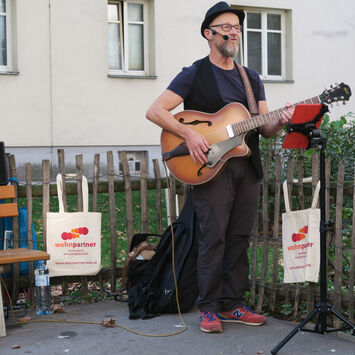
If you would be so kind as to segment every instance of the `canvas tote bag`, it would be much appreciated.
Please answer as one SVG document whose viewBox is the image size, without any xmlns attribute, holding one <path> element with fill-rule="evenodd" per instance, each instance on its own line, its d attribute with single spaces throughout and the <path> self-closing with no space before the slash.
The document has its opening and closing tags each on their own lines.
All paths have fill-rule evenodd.
<svg viewBox="0 0 355 355">
<path fill-rule="evenodd" d="M 50 255 L 50 260 L 47 261 L 50 277 L 57 276 L 80 275 L 96 275 L 101 269 L 101 213 L 88 212 L 88 185 L 86 177 L 82 175 L 83 212 L 64 212 L 63 198 L 63 189 L 62 174 L 57 174 L 57 187 L 59 206 L 59 212 L 47 212 L 47 251 Z M 73 178 L 77 174 L 67 174 L 66 177 Z"/>
<path fill-rule="evenodd" d="M 318 200 L 320 187 L 320 181 L 318 182 L 315 190 L 311 208 L 297 211 L 291 211 L 290 206 L 287 185 L 287 181 L 284 181 L 283 188 L 286 212 L 282 214 L 282 238 L 284 266 L 284 283 L 311 281 L 309 282 L 317 282 L 318 280 L 320 261 L 320 209 L 316 208 Z M 310 182 L 312 178 L 305 178 L 303 182 Z M 296 183 L 298 180 L 294 180 Z"/>
</svg>

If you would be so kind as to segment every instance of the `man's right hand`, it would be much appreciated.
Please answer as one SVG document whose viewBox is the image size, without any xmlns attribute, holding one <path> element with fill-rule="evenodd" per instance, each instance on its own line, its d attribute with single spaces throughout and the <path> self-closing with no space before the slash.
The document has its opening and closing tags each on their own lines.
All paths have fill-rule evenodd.
<svg viewBox="0 0 355 355">
<path fill-rule="evenodd" d="M 199 162 L 205 165 L 208 161 L 206 154 L 209 151 L 210 147 L 205 137 L 191 129 L 191 128 L 178 122 L 174 117 L 170 111 L 177 107 L 177 106 L 183 102 L 183 98 L 169 90 L 165 90 L 149 108 L 146 114 L 147 118 L 162 128 L 184 139 L 189 150 L 192 159 L 194 163 Z"/>
<path fill-rule="evenodd" d="M 206 155 L 210 149 L 210 146 L 205 137 L 197 132 L 188 127 L 185 127 L 184 137 L 192 159 L 194 163 L 199 162 L 202 164 L 206 164 L 208 162 L 207 155 Z"/>
</svg>

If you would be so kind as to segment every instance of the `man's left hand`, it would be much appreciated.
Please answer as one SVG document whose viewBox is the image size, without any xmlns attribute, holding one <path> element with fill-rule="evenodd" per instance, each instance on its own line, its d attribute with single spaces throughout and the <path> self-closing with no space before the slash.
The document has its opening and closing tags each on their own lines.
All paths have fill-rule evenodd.
<svg viewBox="0 0 355 355">
<path fill-rule="evenodd" d="M 283 126 L 289 122 L 290 122 L 291 119 L 294 113 L 294 108 L 293 108 L 291 103 L 287 101 L 285 106 L 286 108 L 287 109 L 282 112 L 282 116 L 280 120 L 279 121 L 280 125 Z"/>
</svg>

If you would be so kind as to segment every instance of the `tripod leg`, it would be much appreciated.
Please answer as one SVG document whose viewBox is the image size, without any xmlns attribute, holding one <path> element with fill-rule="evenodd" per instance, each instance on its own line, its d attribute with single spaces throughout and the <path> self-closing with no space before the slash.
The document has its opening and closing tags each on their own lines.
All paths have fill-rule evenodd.
<svg viewBox="0 0 355 355">
<path fill-rule="evenodd" d="M 301 330 L 304 325 L 309 322 L 314 315 L 316 315 L 319 310 L 319 308 L 315 308 L 312 312 L 287 335 L 275 348 L 271 350 L 271 352 L 273 355 L 277 353 L 296 333 Z"/>
<path fill-rule="evenodd" d="M 345 323 L 351 328 L 352 328 L 352 335 L 355 335 L 355 324 L 352 323 L 343 316 L 343 315 L 338 312 L 332 307 L 331 307 L 330 311 L 335 315 L 341 320 Z"/>
<path fill-rule="evenodd" d="M 315 326 L 315 332 L 319 333 L 326 334 L 327 325 L 326 324 L 326 312 L 323 312 L 321 308 L 320 307 L 320 311 L 318 315 L 318 320 Z"/>
</svg>

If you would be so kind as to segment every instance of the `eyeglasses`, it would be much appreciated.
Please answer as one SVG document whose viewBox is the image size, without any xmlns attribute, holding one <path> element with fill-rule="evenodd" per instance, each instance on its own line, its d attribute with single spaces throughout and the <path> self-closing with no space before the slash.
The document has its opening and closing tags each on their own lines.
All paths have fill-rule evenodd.
<svg viewBox="0 0 355 355">
<path fill-rule="evenodd" d="M 234 28 L 237 33 L 241 33 L 241 27 L 240 25 L 236 25 L 232 26 L 231 24 L 226 23 L 224 24 L 218 24 L 209 26 L 211 29 L 211 27 L 215 27 L 219 26 L 225 32 L 229 32 Z"/>
</svg>

